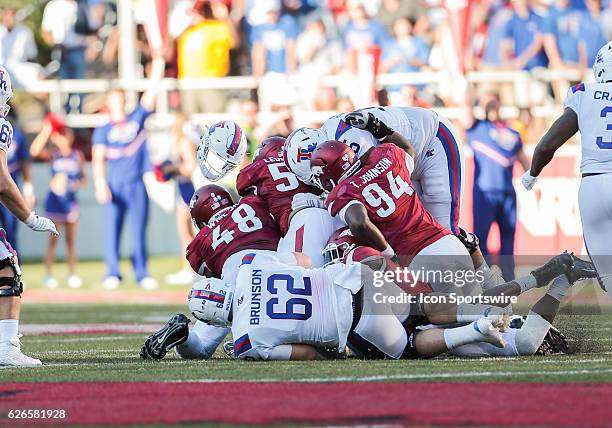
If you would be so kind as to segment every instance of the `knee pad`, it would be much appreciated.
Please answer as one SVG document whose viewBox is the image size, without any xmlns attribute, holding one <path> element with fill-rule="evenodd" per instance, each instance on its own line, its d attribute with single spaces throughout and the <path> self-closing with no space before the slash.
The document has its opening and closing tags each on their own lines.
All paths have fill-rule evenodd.
<svg viewBox="0 0 612 428">
<path fill-rule="evenodd" d="M 13 258 L 7 258 L 0 261 L 0 270 L 8 266 L 12 269 L 14 273 L 14 277 L 0 277 L 0 297 L 15 297 L 21 295 L 23 291 L 23 285 L 21 281 L 21 271 L 18 264 L 14 260 Z"/>
</svg>

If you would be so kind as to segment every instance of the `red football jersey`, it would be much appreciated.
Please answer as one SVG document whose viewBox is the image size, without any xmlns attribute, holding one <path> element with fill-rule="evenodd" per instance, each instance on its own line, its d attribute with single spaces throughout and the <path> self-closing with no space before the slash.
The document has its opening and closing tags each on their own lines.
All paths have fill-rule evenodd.
<svg viewBox="0 0 612 428">
<path fill-rule="evenodd" d="M 187 248 L 186 257 L 195 272 L 200 272 L 203 264 L 213 273 L 215 277 L 220 277 L 224 263 L 231 255 L 243 250 L 267 250 L 276 251 L 281 236 L 277 224 L 270 215 L 266 204 L 260 197 L 250 196 L 241 199 L 238 203 L 222 212 L 210 221 L 208 225 L 201 230 Z"/>
<path fill-rule="evenodd" d="M 352 202 L 360 202 L 366 207 L 370 220 L 376 225 L 400 258 L 415 256 L 424 248 L 450 233 L 433 218 L 423 207 L 411 184 L 410 174 L 406 161 L 407 153 L 393 144 L 384 144 L 372 150 L 365 164 L 352 176 L 343 181 L 332 190 L 327 199 L 327 204 L 330 214 L 335 217 Z"/>
<path fill-rule="evenodd" d="M 313 186 L 309 186 L 298 180 L 296 176 L 287 168 L 282 158 L 274 157 L 268 157 L 257 161 L 243 168 L 238 175 L 236 187 L 239 194 L 244 196 L 251 189 L 255 190 L 256 195 L 264 199 L 268 206 L 270 212 L 279 224 L 282 236 L 286 235 L 289 225 L 289 218 L 292 211 L 291 207 L 293 196 L 299 193 L 311 193 L 321 195 L 321 190 Z"/>
</svg>

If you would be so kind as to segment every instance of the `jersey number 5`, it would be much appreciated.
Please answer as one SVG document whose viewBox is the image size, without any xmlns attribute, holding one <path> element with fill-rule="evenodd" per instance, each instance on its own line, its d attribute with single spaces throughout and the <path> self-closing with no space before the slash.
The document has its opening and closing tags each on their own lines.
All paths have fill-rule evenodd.
<svg viewBox="0 0 612 428">
<path fill-rule="evenodd" d="M 269 300 L 266 304 L 266 312 L 267 316 L 273 319 L 283 319 L 308 320 L 312 314 L 312 305 L 310 301 L 303 297 L 291 297 L 286 300 L 285 307 L 285 312 L 276 312 L 275 307 L 279 302 L 279 298 L 275 297 Z M 311 282 L 309 277 L 303 277 L 303 288 L 296 287 L 294 279 L 291 275 L 283 274 L 274 274 L 269 277 L 267 281 L 267 289 L 269 293 L 275 295 L 279 294 L 305 296 L 312 296 L 312 291 Z M 279 291 L 278 283 L 284 283 L 284 288 Z M 296 310 L 301 307 L 300 311 Z"/>
<path fill-rule="evenodd" d="M 399 176 L 393 176 L 393 174 L 390 170 L 387 174 L 387 178 L 389 183 L 389 187 L 391 191 L 392 197 L 377 183 L 371 183 L 363 189 L 362 194 L 365 200 L 372 208 L 376 208 L 380 207 L 376 212 L 379 217 L 384 218 L 388 217 L 394 213 L 396 209 L 396 205 L 395 201 L 405 194 L 410 196 L 414 193 L 414 189 Z"/>
<path fill-rule="evenodd" d="M 602 149 L 612 149 L 612 141 L 603 141 L 603 137 L 599 136 L 596 139 L 596 143 L 599 148 Z M 600 113 L 600 117 L 605 118 L 609 115 L 608 114 L 612 113 L 612 107 L 610 106 L 606 106 L 608 107 L 603 108 Z M 608 122 L 606 126 L 606 130 L 608 131 L 612 131 L 612 123 Z"/>
<path fill-rule="evenodd" d="M 268 167 L 270 173 L 274 181 L 285 180 L 286 183 L 281 182 L 280 184 L 276 185 L 276 189 L 280 192 L 285 192 L 297 189 L 299 185 L 297 178 L 293 173 L 291 173 L 285 165 L 281 163 L 277 163 L 273 164 L 269 164 Z"/>
<path fill-rule="evenodd" d="M 245 204 L 241 204 L 232 213 L 231 217 L 240 232 L 247 233 L 262 229 L 262 221 L 257 217 L 253 208 Z M 213 229 L 212 236 L 212 249 L 216 250 L 221 243 L 229 244 L 234 238 L 235 230 L 226 230 L 228 229 L 221 230 L 220 225 Z"/>
</svg>

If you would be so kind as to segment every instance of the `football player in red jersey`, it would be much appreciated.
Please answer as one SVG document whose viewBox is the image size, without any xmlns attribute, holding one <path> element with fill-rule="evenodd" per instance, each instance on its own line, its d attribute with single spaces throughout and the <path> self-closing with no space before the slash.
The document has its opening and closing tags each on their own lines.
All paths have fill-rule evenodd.
<svg viewBox="0 0 612 428">
<path fill-rule="evenodd" d="M 280 237 L 280 232 L 277 224 L 270 215 L 265 201 L 256 196 L 246 196 L 235 205 L 231 196 L 222 186 L 211 184 L 199 188 L 194 194 L 190 203 L 190 208 L 193 221 L 199 231 L 187 249 L 186 256 L 192 268 L 200 275 L 226 279 L 232 283 L 243 255 L 254 250 L 276 251 Z"/>
<path fill-rule="evenodd" d="M 323 263 L 322 251 L 329 237 L 336 229 L 339 224 L 331 218 L 325 208 L 323 199 L 318 197 L 322 192 L 316 187 L 308 185 L 302 182 L 288 169 L 283 160 L 282 154 L 285 138 L 273 137 L 263 141 L 254 158 L 253 163 L 242 169 L 237 178 L 237 191 L 241 196 L 256 195 L 265 201 L 271 214 L 279 224 L 282 237 L 278 247 L 278 252 L 283 253 L 299 252 L 308 255 L 311 259 L 313 267 L 321 267 Z"/>
<path fill-rule="evenodd" d="M 416 270 L 442 272 L 451 267 L 453 272 L 474 270 L 470 256 L 465 247 L 450 231 L 442 226 L 424 209 L 411 184 L 410 175 L 414 167 L 414 160 L 403 150 L 392 144 L 383 144 L 370 150 L 359 159 L 351 149 L 342 143 L 331 141 L 318 146 L 313 152 L 310 161 L 314 181 L 320 188 L 329 193 L 326 203 L 330 214 L 346 223 L 359 243 L 376 249 L 389 257 L 398 256 L 402 264 Z M 450 284 L 444 281 L 441 274 L 429 282 L 435 291 L 449 291 Z M 480 294 L 480 287 L 475 281 L 454 291 L 461 294 Z"/>
</svg>

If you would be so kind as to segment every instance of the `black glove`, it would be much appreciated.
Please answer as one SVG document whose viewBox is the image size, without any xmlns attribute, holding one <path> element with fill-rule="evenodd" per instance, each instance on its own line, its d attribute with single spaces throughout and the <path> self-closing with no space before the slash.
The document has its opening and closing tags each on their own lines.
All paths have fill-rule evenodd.
<svg viewBox="0 0 612 428">
<path fill-rule="evenodd" d="M 346 123 L 353 127 L 366 130 L 379 140 L 382 140 L 393 133 L 394 130 L 378 119 L 372 113 L 360 111 L 356 111 L 346 115 L 345 118 Z"/>
<path fill-rule="evenodd" d="M 471 256 L 477 250 L 479 246 L 479 239 L 475 234 L 466 232 L 463 228 L 459 228 L 459 232 L 458 238 L 466 248 Z"/>
</svg>

